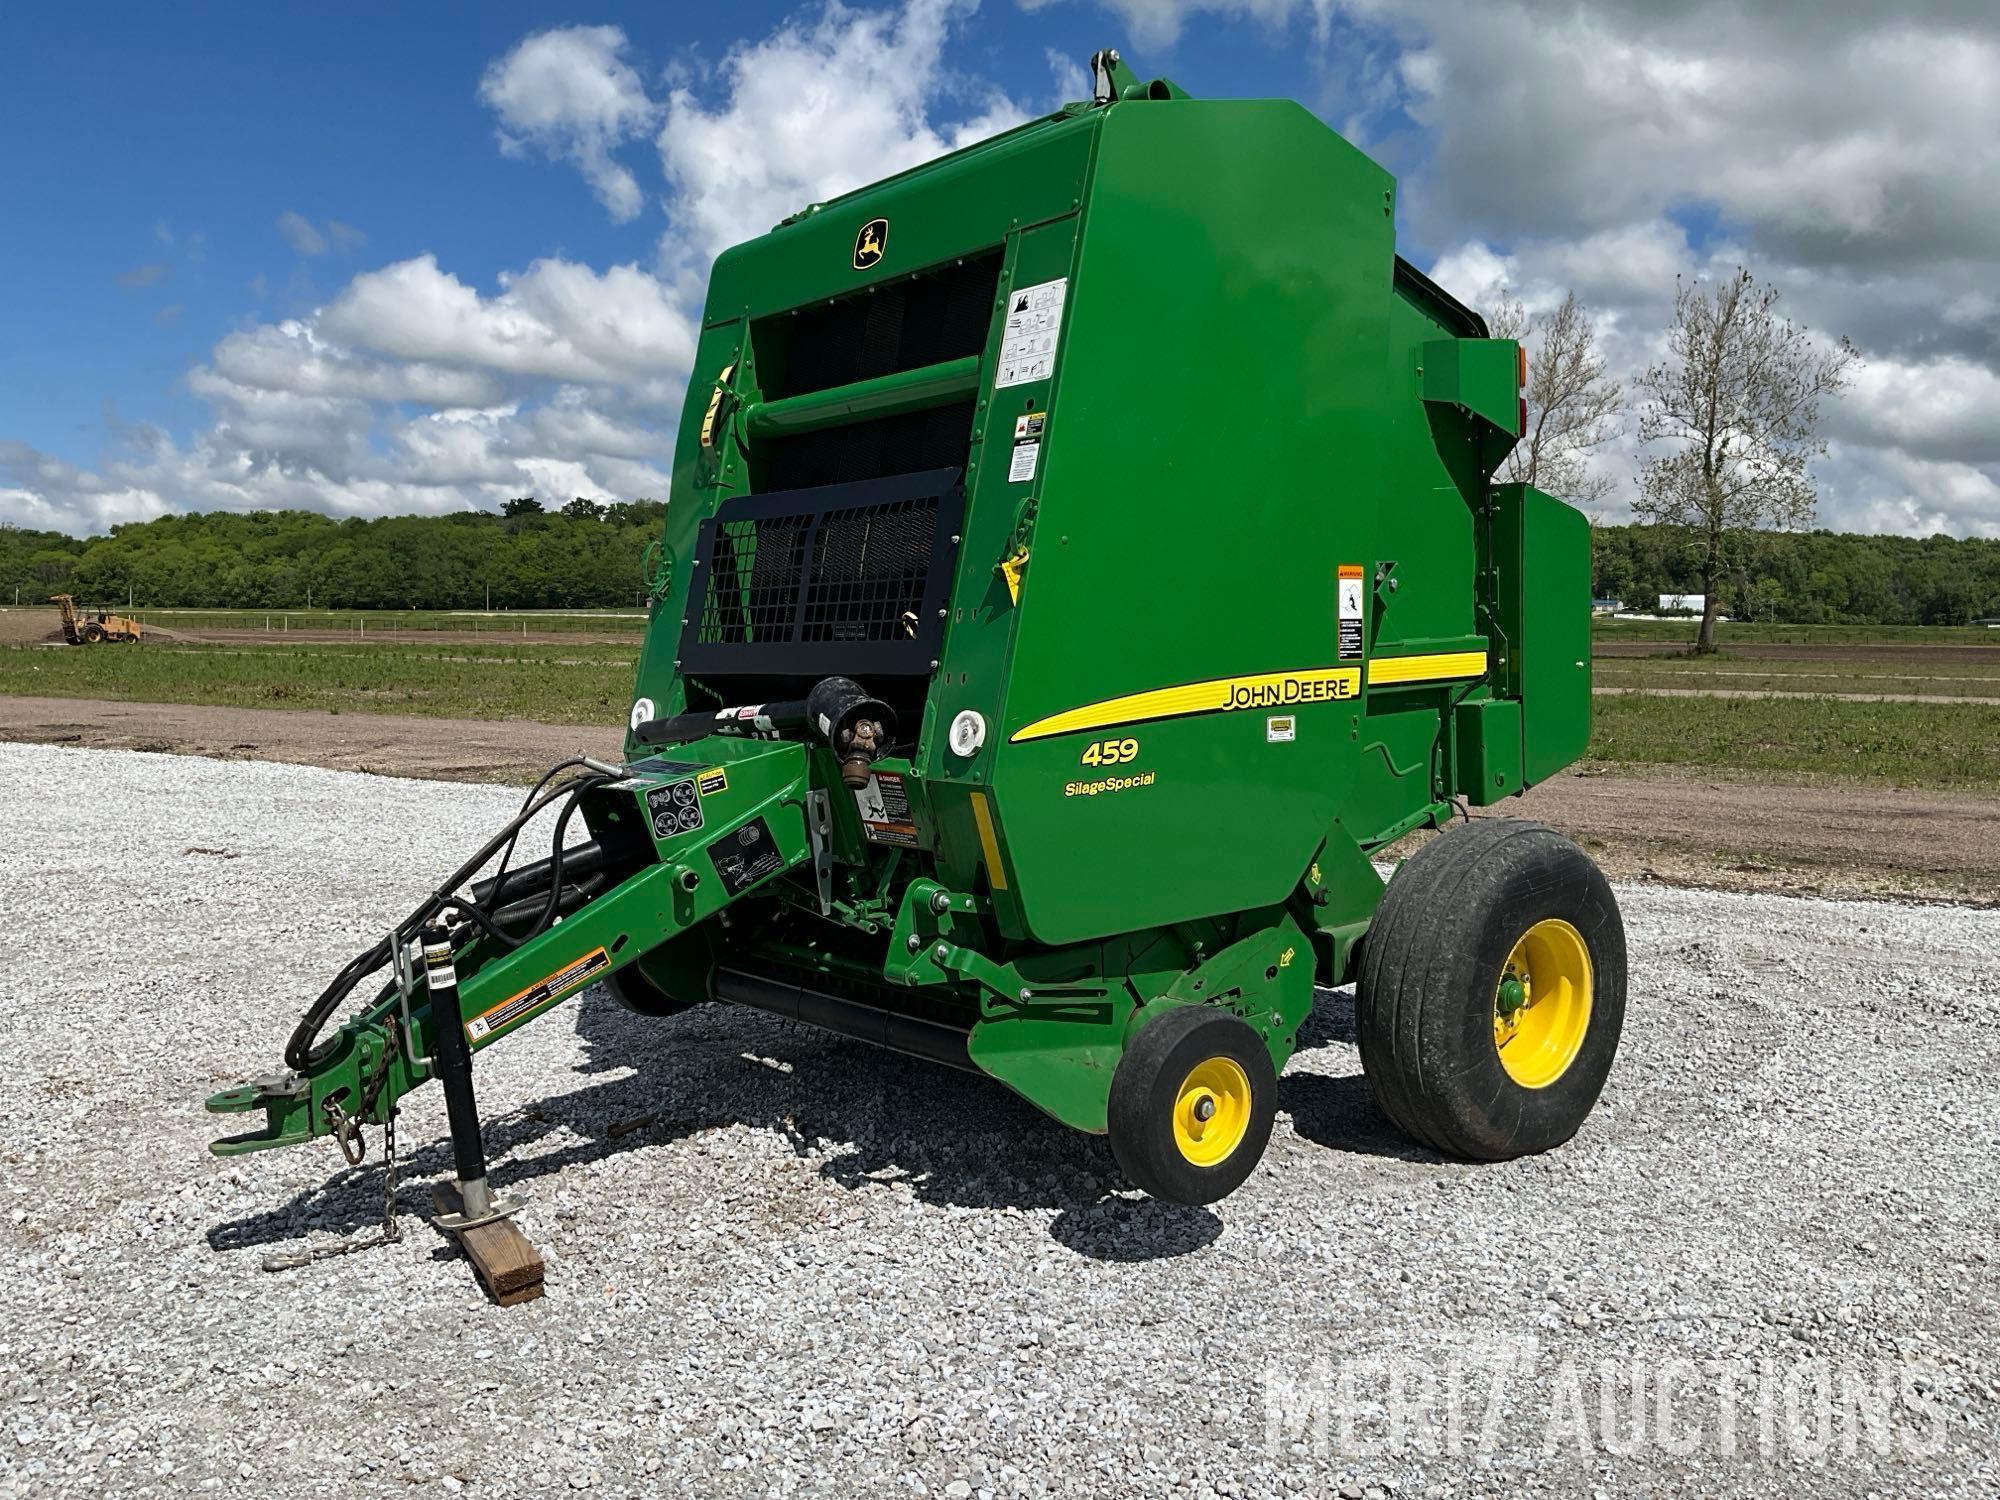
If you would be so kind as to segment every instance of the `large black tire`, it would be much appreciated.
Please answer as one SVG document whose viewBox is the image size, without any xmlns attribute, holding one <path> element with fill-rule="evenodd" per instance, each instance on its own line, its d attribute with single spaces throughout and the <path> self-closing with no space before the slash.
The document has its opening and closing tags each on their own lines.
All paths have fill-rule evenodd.
<svg viewBox="0 0 2000 1500">
<path fill-rule="evenodd" d="M 1238 1187 L 1254 1169 L 1266 1148 L 1274 1119 L 1277 1083 L 1268 1048 L 1262 1038 L 1240 1018 L 1212 1006 L 1175 1007 L 1142 1026 L 1127 1046 L 1114 1073 L 1108 1108 L 1109 1139 L 1115 1158 L 1129 1180 L 1153 1199 L 1196 1206 L 1217 1201 Z"/>
<path fill-rule="evenodd" d="M 105 628 L 100 624 L 94 621 L 85 624 L 82 628 L 81 634 L 83 642 L 87 644 L 95 644 L 104 641 L 106 634 Z"/>
<path fill-rule="evenodd" d="M 1362 944 L 1356 1005 L 1359 1048 L 1367 1081 L 1380 1108 L 1400 1129 L 1442 1154 L 1495 1162 L 1547 1150 L 1573 1137 L 1598 1099 L 1616 1053 L 1626 1002 L 1626 949 L 1621 915 L 1606 879 L 1586 854 L 1553 830 L 1526 821 L 1491 819 L 1449 830 L 1409 859 L 1392 879 Z"/>
</svg>

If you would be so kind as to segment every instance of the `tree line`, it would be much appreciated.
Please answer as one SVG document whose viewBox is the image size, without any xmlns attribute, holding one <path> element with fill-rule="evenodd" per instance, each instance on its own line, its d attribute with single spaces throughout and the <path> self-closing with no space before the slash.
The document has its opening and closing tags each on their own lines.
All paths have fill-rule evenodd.
<svg viewBox="0 0 2000 1500">
<path fill-rule="evenodd" d="M 1719 571 L 1712 590 L 1719 613 L 1734 619 L 1795 624 L 1963 625 L 1982 618 L 2000 618 L 2000 540 L 1757 530 L 1733 538 L 1728 565 Z M 1705 539 L 1674 528 L 1637 524 L 1595 527 L 1594 593 L 1598 599 L 1615 599 L 1636 610 L 1651 611 L 1660 595 L 1708 592 Z"/>
<path fill-rule="evenodd" d="M 513 501 L 500 516 L 484 512 L 342 521 L 303 511 L 180 515 L 115 527 L 110 535 L 81 540 L 58 533 L 0 527 L 0 602 L 43 603 L 51 593 L 69 592 L 90 603 L 186 608 L 482 608 L 629 608 L 643 599 L 642 561 L 648 545 L 660 535 L 665 507 L 655 500 L 600 506 L 584 500 L 550 512 L 531 501 Z M 1959 625 L 2000 614 L 2000 540 L 1760 531 L 1738 537 L 1716 588 L 1719 611 L 1734 618 L 1786 623 Z M 1704 592 L 1705 553 L 1699 537 L 1672 527 L 1623 525 L 1596 527 L 1595 594 L 1649 608 L 1660 594 Z"/>
<path fill-rule="evenodd" d="M 109 535 L 78 539 L 60 533 L 0 527 L 0 602 L 43 602 L 52 593 L 67 592 L 86 602 L 144 607 L 408 609 L 632 607 L 644 598 L 643 561 L 646 550 L 661 534 L 665 504 L 650 500 L 604 504 L 582 498 L 550 511 L 530 497 L 507 502 L 502 511 L 340 520 L 299 510 L 178 515 L 113 527 Z"/>
</svg>

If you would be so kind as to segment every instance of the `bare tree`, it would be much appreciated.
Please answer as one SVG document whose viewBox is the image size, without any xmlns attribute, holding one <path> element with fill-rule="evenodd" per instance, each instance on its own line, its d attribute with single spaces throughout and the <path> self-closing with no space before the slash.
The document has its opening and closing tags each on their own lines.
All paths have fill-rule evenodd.
<svg viewBox="0 0 2000 1500">
<path fill-rule="evenodd" d="M 1720 586 L 1737 539 L 1750 529 L 1787 529 L 1811 522 L 1816 504 L 1809 463 L 1826 449 L 1817 432 L 1820 401 L 1844 389 L 1858 354 L 1844 336 L 1830 349 L 1816 348 L 1807 333 L 1774 312 L 1779 293 L 1740 268 L 1731 280 L 1711 285 L 1683 281 L 1677 293 L 1666 358 L 1641 375 L 1641 442 L 1666 445 L 1663 454 L 1648 461 L 1634 510 L 1641 520 L 1688 530 L 1704 582 L 1705 604 L 1695 651 L 1714 652 Z"/>
<path fill-rule="evenodd" d="M 1520 302 L 1504 295 L 1488 323 L 1493 337 L 1517 339 L 1528 349 L 1527 428 L 1501 467 L 1499 479 L 1531 484 L 1584 509 L 1603 502 L 1614 486 L 1611 477 L 1593 471 L 1589 456 L 1616 433 L 1622 413 L 1623 391 L 1597 348 L 1594 329 L 1572 291 L 1556 309 L 1531 320 Z"/>
</svg>

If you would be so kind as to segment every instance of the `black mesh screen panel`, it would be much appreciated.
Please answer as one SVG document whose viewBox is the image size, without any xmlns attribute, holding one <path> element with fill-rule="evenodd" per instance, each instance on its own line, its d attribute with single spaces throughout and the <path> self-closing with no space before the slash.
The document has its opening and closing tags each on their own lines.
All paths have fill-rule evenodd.
<svg viewBox="0 0 2000 1500">
<path fill-rule="evenodd" d="M 883 641 L 914 637 L 930 568 L 932 543 L 936 528 L 937 500 L 933 497 L 881 503 L 827 512 L 819 523 L 814 554 L 805 583 L 801 638 L 810 641 Z"/>
<path fill-rule="evenodd" d="M 681 655 L 683 669 L 691 673 L 765 676 L 928 672 L 934 657 L 964 508 L 956 467 L 800 490 L 740 497 L 727 502 L 700 529 Z"/>
</svg>

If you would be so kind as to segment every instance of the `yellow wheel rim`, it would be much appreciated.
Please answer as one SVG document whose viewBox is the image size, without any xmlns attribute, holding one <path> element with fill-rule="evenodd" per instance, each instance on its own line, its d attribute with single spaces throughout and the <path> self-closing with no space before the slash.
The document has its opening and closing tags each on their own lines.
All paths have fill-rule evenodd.
<svg viewBox="0 0 2000 1500">
<path fill-rule="evenodd" d="M 1245 1070 L 1229 1056 L 1214 1056 L 1196 1065 L 1186 1076 L 1178 1089 L 1173 1114 L 1174 1141 L 1183 1158 L 1195 1165 L 1209 1168 L 1226 1160 L 1242 1142 L 1249 1128 L 1252 1106 L 1251 1084 Z"/>
<path fill-rule="evenodd" d="M 1552 918 L 1536 923 L 1516 942 L 1503 968 L 1494 998 L 1494 1043 L 1504 1070 L 1524 1088 L 1541 1089 L 1557 1081 L 1575 1060 L 1588 1030 L 1592 1005 L 1593 981 L 1589 952 L 1580 932 L 1567 921 Z"/>
</svg>

